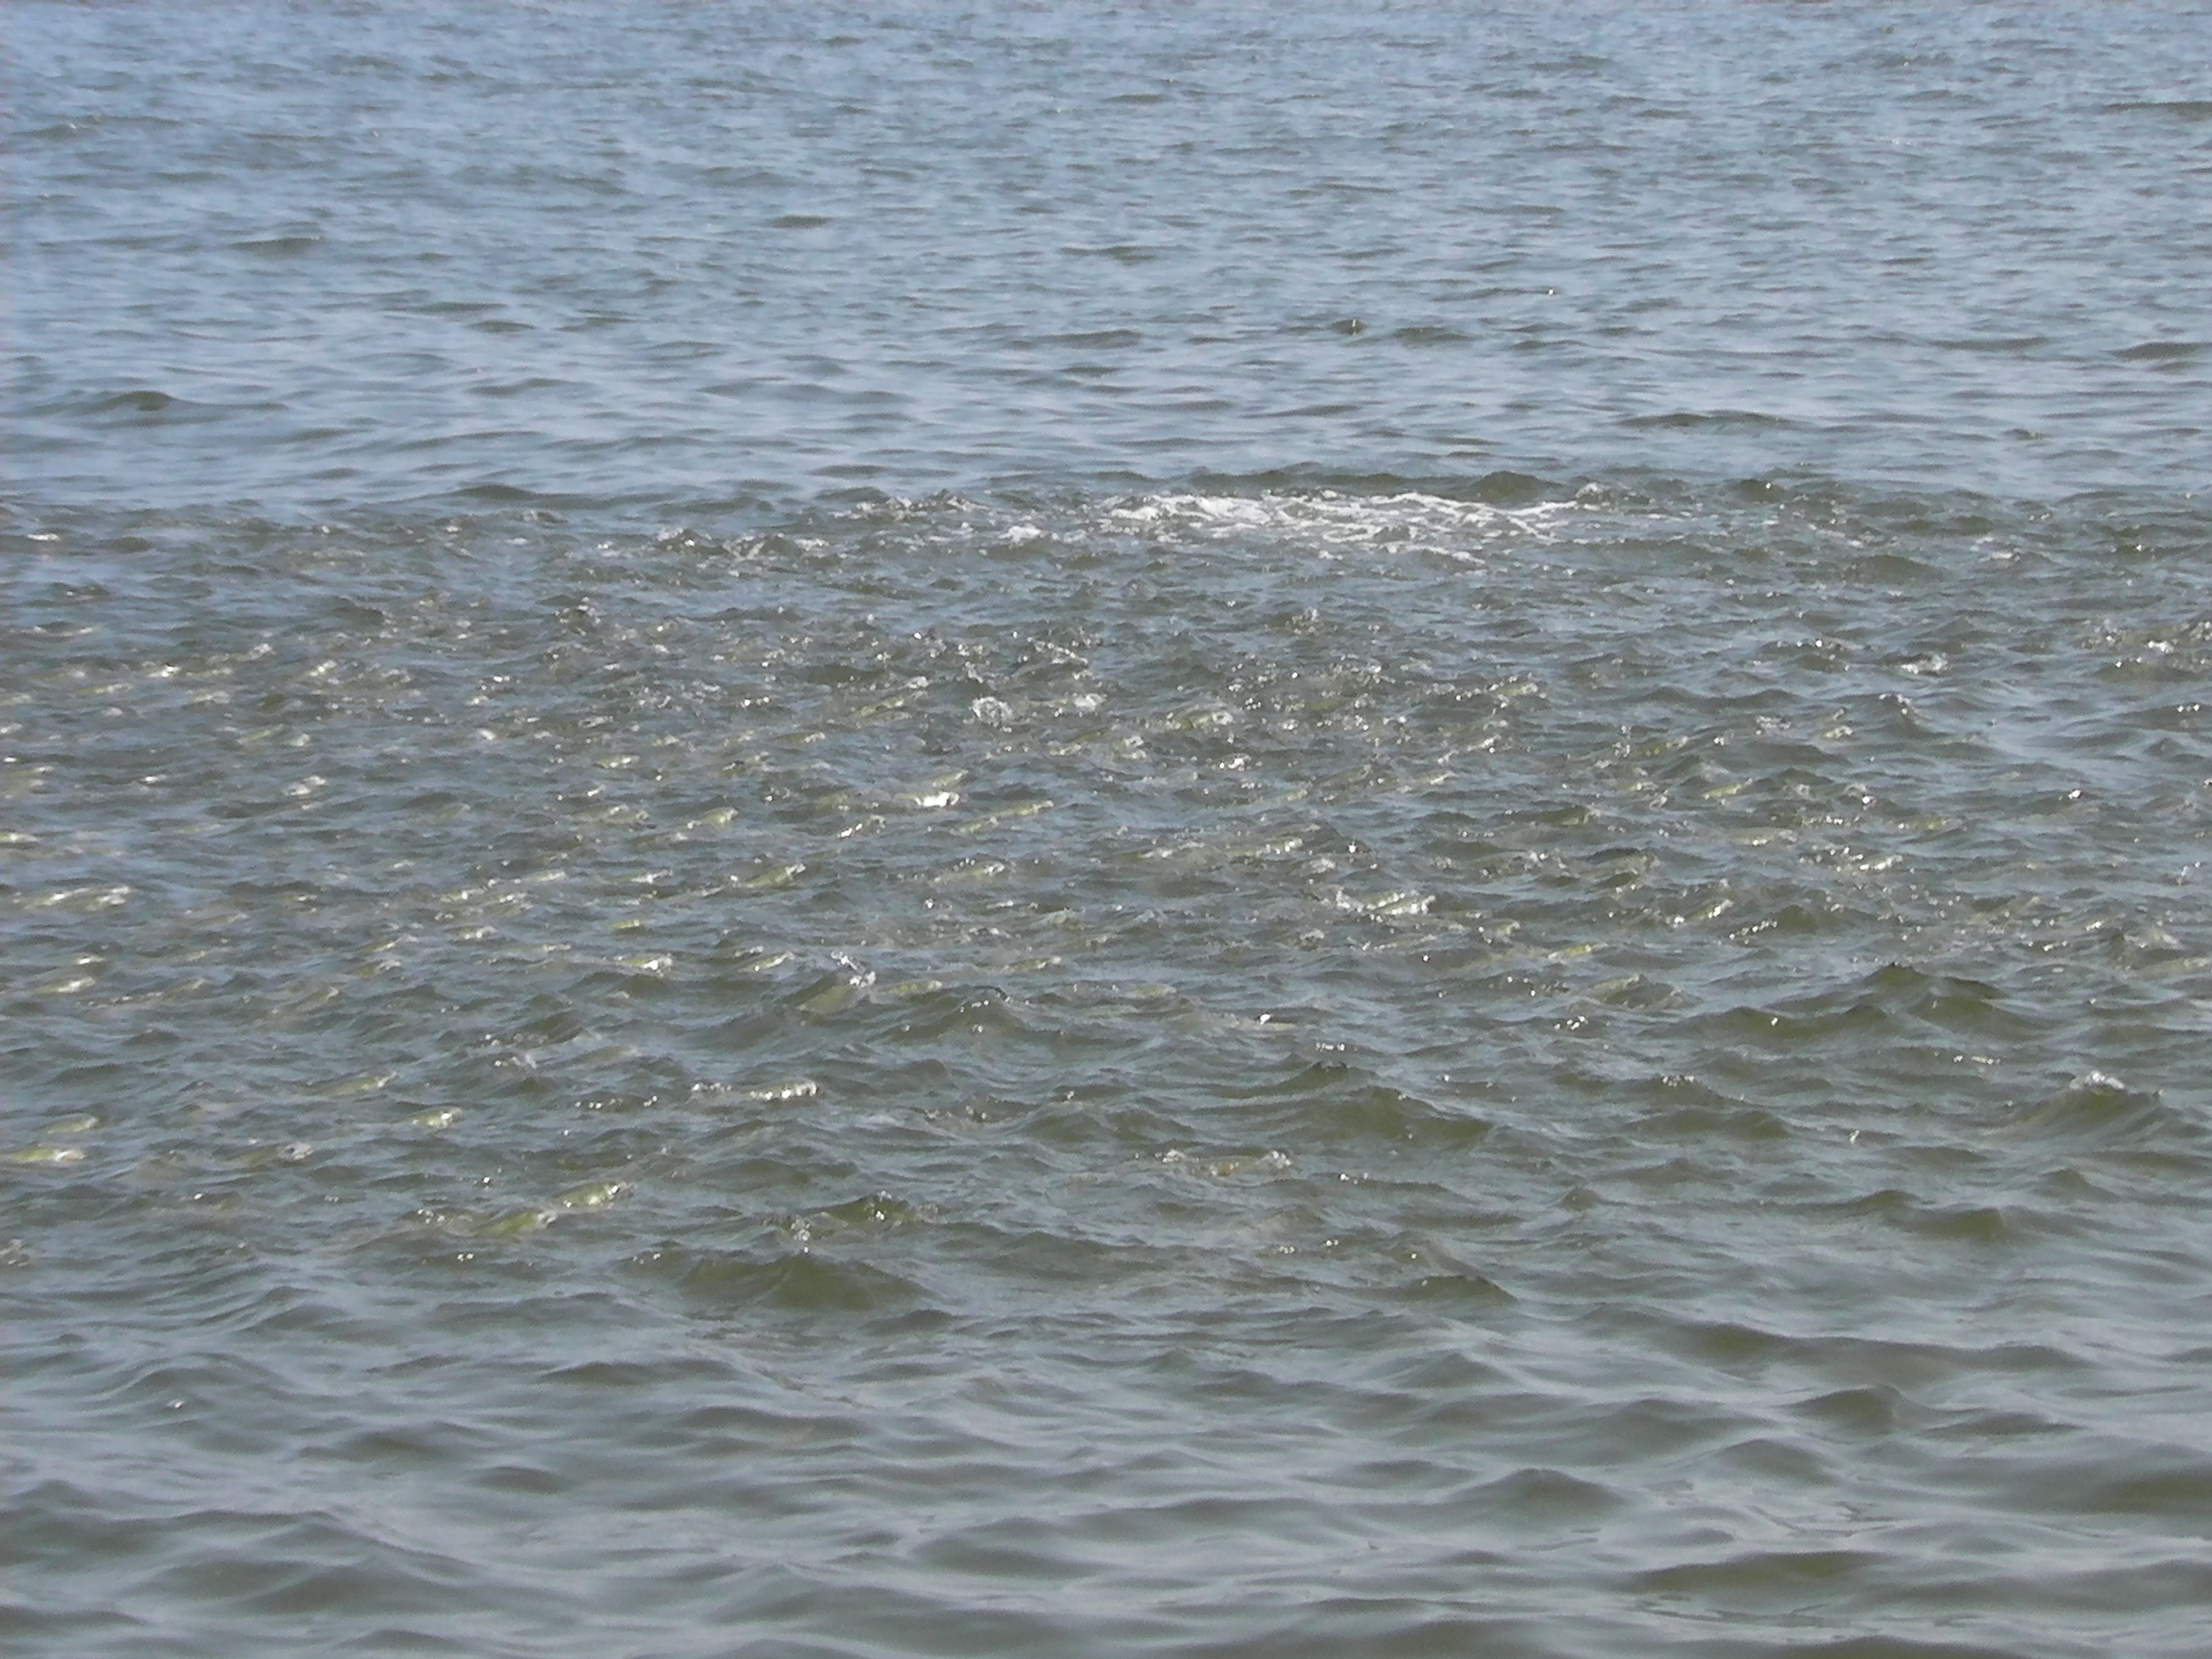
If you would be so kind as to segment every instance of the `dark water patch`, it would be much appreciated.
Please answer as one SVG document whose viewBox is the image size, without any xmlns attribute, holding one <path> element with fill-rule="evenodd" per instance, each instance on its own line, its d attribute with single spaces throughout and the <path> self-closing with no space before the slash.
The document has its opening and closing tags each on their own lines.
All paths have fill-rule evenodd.
<svg viewBox="0 0 2212 1659">
<path fill-rule="evenodd" d="M 2205 343 L 2195 341 L 2162 340 L 2148 342 L 2119 350 L 2114 354 L 2119 359 L 2130 362 L 2176 362 L 2191 361 L 2204 354 L 2208 348 Z"/>
<path fill-rule="evenodd" d="M 1165 248 L 1132 242 L 1117 242 L 1102 245 L 1068 245 L 1061 250 L 1066 255 L 1080 258 L 1103 258 L 1123 264 L 1139 264 L 1151 263 L 1161 258 L 1166 252 Z"/>
<path fill-rule="evenodd" d="M 2149 114 L 2188 122 L 2212 119 L 2212 100 L 2140 100 L 2112 102 L 2102 106 L 2107 112 Z"/>
<path fill-rule="evenodd" d="M 1750 428 L 1785 428 L 1794 423 L 1783 417 L 1747 410 L 1723 410 L 1710 411 L 1682 411 L 1624 417 L 1620 424 L 1630 428 L 1650 428 L 1693 431 Z"/>
<path fill-rule="evenodd" d="M 1447 345 L 1465 343 L 1471 337 L 1457 328 L 1443 324 L 1408 324 L 1393 330 L 1390 337 L 1401 344 L 1419 347 Z"/>
<path fill-rule="evenodd" d="M 2023 356 L 2035 352 L 2053 343 L 2052 336 L 2036 335 L 2033 336 L 1973 336 L 1939 339 L 1933 343 L 1945 349 L 2001 356 Z"/>
<path fill-rule="evenodd" d="M 325 239 L 319 234 L 302 233 L 240 240 L 231 245 L 237 251 L 265 258 L 282 258 L 295 257 L 313 252 L 323 244 Z"/>
<path fill-rule="evenodd" d="M 1136 331 L 1127 329 L 1109 329 L 1048 336 L 1041 337 L 1036 343 L 1072 349 L 1097 349 L 1128 348 L 1139 344 L 1144 337 Z"/>
<path fill-rule="evenodd" d="M 770 1312 L 833 1316 L 876 1313 L 911 1306 L 921 1298 L 920 1287 L 896 1273 L 866 1263 L 835 1261 L 804 1251 L 765 1260 L 752 1260 L 723 1255 L 690 1255 L 680 1264 L 670 1261 L 671 1253 L 662 1249 L 638 1266 L 653 1278 L 668 1279 L 690 1312 L 714 1317 L 756 1306 Z"/>
<path fill-rule="evenodd" d="M 88 405 L 91 413 L 124 412 L 143 414 L 158 414 L 171 407 L 178 401 L 168 394 L 150 388 L 111 394 Z"/>
</svg>

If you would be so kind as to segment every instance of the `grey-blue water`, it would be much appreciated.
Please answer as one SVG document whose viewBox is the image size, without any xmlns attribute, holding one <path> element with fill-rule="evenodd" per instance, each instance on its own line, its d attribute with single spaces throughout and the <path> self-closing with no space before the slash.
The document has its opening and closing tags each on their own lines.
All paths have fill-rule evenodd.
<svg viewBox="0 0 2212 1659">
<path fill-rule="evenodd" d="M 461 1655 L 480 1659 L 908 1659 L 908 1656 L 1468 1656 L 1470 1659 L 2183 1659 L 2212 1623 L 2212 8 L 2174 5 L 1586 4 L 16 4 L 5 12 L 7 468 L 0 495 L 0 1640 L 22 1656 Z"/>
</svg>

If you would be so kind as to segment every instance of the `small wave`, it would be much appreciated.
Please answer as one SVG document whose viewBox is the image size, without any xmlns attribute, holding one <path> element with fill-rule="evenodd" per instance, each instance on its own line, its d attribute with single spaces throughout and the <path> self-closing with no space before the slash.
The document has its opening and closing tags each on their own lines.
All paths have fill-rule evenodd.
<svg viewBox="0 0 2212 1659">
<path fill-rule="evenodd" d="M 160 414 L 176 405 L 179 401 L 170 394 L 152 388 L 142 388 L 116 393 L 97 399 L 88 405 L 90 413 L 111 413 Z"/>
<path fill-rule="evenodd" d="M 246 240 L 234 242 L 231 245 L 234 250 L 270 258 L 288 258 L 311 252 L 323 245 L 324 238 L 317 234 L 299 234 Z"/>
<path fill-rule="evenodd" d="M 1403 344 L 1416 346 L 1430 346 L 1466 343 L 1473 337 L 1462 330 L 1445 325 L 1408 325 L 1393 330 L 1390 337 Z"/>
<path fill-rule="evenodd" d="M 1036 343 L 1039 344 L 1062 348 L 1085 349 L 1115 349 L 1131 348 L 1142 343 L 1143 336 L 1136 331 L 1125 328 L 1067 332 L 1042 336 Z"/>
<path fill-rule="evenodd" d="M 1648 1592 L 1690 1595 L 1735 1603 L 1774 1600 L 1793 1601 L 1809 1593 L 1831 1593 L 1879 1565 L 1883 1558 L 1864 1551 L 1761 1551 L 1649 1571 L 1637 1577 L 1637 1587 Z"/>
<path fill-rule="evenodd" d="M 2093 1070 L 2081 1075 L 2000 1133 L 2000 1139 L 2059 1138 L 2130 1142 L 2153 1138 L 2169 1127 L 2179 1127 L 2183 1120 L 2165 1104 L 2158 1091 L 2136 1091 L 2118 1077 Z"/>
<path fill-rule="evenodd" d="M 1726 409 L 1710 411 L 1683 410 L 1626 417 L 1620 423 L 1632 429 L 1694 430 L 1741 428 L 1783 430 L 1795 428 L 1798 423 L 1787 418 L 1752 410 Z"/>
<path fill-rule="evenodd" d="M 2102 106 L 2106 112 L 2152 114 L 2185 121 L 2212 121 L 2212 100 L 2148 100 L 2111 102 Z"/>
<path fill-rule="evenodd" d="M 2212 348 L 2203 342 L 2193 341 L 2168 340 L 2143 343 L 2116 352 L 2114 356 L 2121 361 L 2162 362 L 2187 362 L 2203 355 Z"/>
<path fill-rule="evenodd" d="M 2018 337 L 1975 336 L 1936 339 L 1932 343 L 1942 349 L 1996 356 L 2022 356 L 2051 344 L 2051 337 L 2044 334 Z"/>
<path fill-rule="evenodd" d="M 726 1313 L 752 1307 L 799 1313 L 869 1313 L 908 1310 L 927 1300 L 921 1285 L 895 1273 L 860 1261 L 839 1260 L 803 1249 L 763 1259 L 712 1251 L 691 1252 L 673 1249 L 651 1252 L 634 1264 L 675 1289 L 686 1308 L 697 1314 Z"/>
<path fill-rule="evenodd" d="M 1159 258 L 1165 249 L 1147 245 L 1125 242 L 1103 245 L 1069 245 L 1061 251 L 1071 256 L 1080 258 L 1100 258 L 1127 264 L 1151 263 Z"/>
</svg>

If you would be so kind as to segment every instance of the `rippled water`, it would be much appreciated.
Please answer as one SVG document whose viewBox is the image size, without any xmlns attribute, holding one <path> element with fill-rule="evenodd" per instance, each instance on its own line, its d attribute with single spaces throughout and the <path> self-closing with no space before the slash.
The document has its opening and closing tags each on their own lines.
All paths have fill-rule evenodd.
<svg viewBox="0 0 2212 1659">
<path fill-rule="evenodd" d="M 2211 509 L 2205 505 L 2212 16 L 2197 8 L 1465 7 L 197 8 L 22 5 L 9 14 L 13 440 L 0 532 L 0 1279 L 9 1308 L 1 1628 L 22 1654 L 1784 1656 L 1866 1659 L 2195 1655 L 2212 1597 Z"/>
</svg>

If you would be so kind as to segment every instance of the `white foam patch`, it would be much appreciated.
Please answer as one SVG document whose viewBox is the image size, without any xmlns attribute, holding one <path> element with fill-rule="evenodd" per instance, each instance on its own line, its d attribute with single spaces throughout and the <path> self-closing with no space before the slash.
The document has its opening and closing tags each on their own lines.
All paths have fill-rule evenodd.
<svg viewBox="0 0 2212 1659">
<path fill-rule="evenodd" d="M 1581 507 L 1575 501 L 1548 502 L 1525 508 L 1509 509 L 1415 492 L 1376 496 L 1323 491 L 1243 496 L 1177 494 L 1153 496 L 1108 509 L 1107 521 L 1132 528 L 1218 539 L 1255 534 L 1285 536 L 1326 547 L 1391 546 L 1467 559 L 1508 538 L 1547 538 L 1547 521 Z"/>
</svg>

